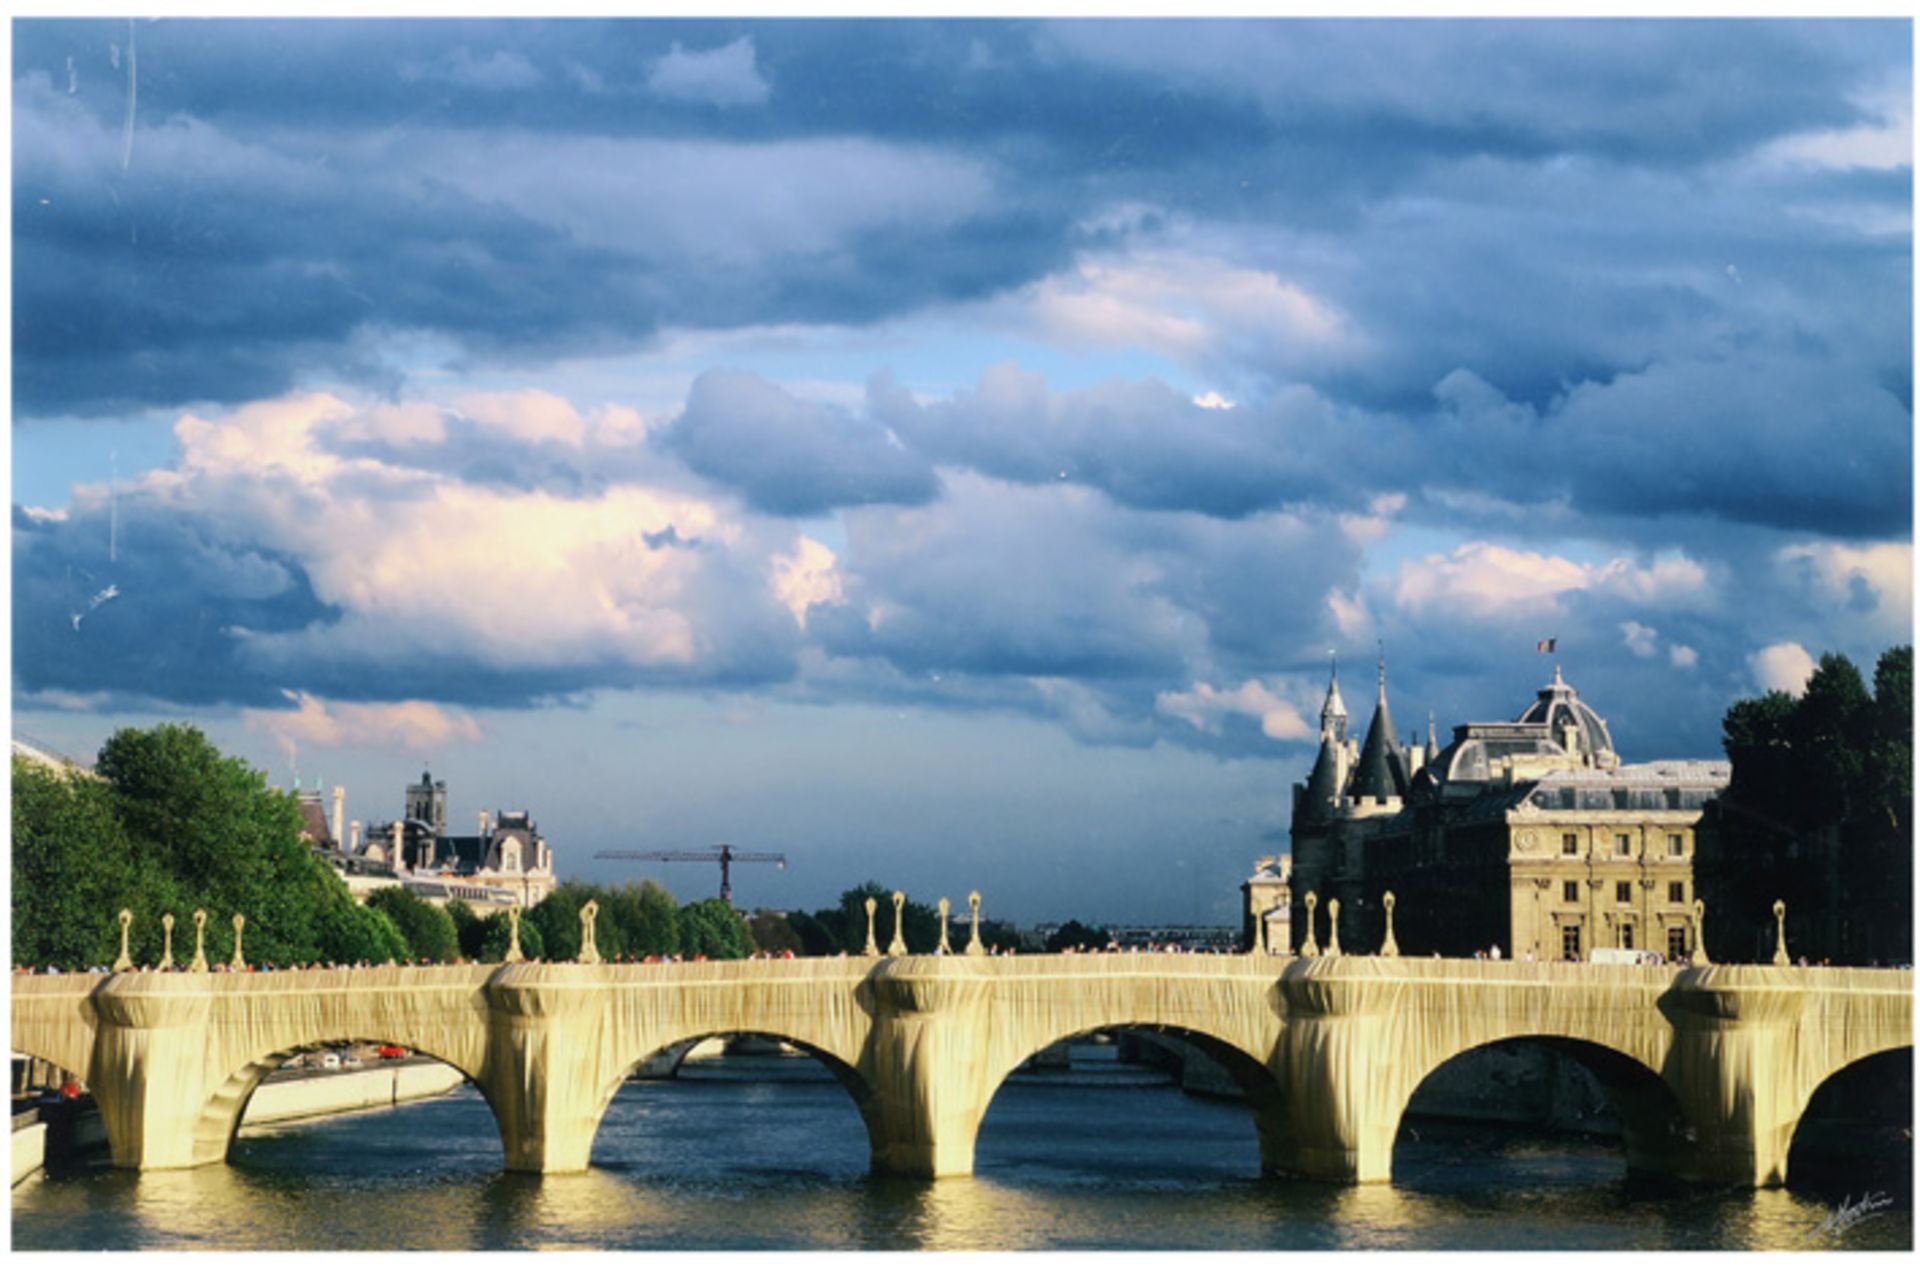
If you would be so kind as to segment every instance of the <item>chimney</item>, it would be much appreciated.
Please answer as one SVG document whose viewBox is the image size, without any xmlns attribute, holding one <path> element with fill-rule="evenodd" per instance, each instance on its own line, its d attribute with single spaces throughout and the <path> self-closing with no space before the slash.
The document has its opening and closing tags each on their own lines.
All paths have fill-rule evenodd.
<svg viewBox="0 0 1920 1281">
<path fill-rule="evenodd" d="M 490 813 L 484 809 L 479 812 L 479 834 L 482 839 L 486 838 L 489 833 Z"/>
<path fill-rule="evenodd" d="M 353 820 L 349 827 L 349 835 L 347 849 L 351 853 L 357 853 L 361 844 L 361 836 L 362 824 L 360 820 Z"/>
<path fill-rule="evenodd" d="M 336 785 L 332 790 L 333 813 L 332 818 L 332 836 L 337 844 L 342 840 L 345 825 L 344 812 L 345 790 L 343 786 Z"/>
</svg>

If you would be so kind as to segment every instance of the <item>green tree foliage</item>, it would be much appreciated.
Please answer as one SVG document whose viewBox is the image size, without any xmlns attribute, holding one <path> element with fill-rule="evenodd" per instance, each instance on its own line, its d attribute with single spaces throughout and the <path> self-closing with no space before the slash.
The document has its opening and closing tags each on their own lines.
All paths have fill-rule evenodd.
<svg viewBox="0 0 1920 1281">
<path fill-rule="evenodd" d="M 400 886 L 389 886 L 376 891 L 367 898 L 366 905 L 383 913 L 397 926 L 405 941 L 405 954 L 415 961 L 426 960 L 439 963 L 449 963 L 460 958 L 458 931 L 453 919 L 439 906 L 421 899 Z"/>
<path fill-rule="evenodd" d="M 1858 668 L 1843 655 L 1824 653 L 1800 696 L 1779 691 L 1734 703 L 1722 723 L 1733 778 L 1716 820 L 1725 869 L 1708 860 L 1700 869 L 1701 896 L 1717 903 L 1722 924 L 1709 932 L 1708 945 L 1735 959 L 1753 959 L 1771 948 L 1771 903 L 1776 897 L 1789 903 L 1790 949 L 1796 932 L 1807 952 L 1835 959 L 1902 961 L 1911 957 L 1912 647 L 1903 645 L 1881 654 L 1870 694 Z"/>
<path fill-rule="evenodd" d="M 820 916 L 802 911 L 789 911 L 786 921 L 800 941 L 800 946 L 794 950 L 805 956 L 831 956 L 842 950 L 842 945 L 838 942 L 832 929 Z M 837 909 L 833 909 L 833 918 L 837 921 Z"/>
<path fill-rule="evenodd" d="M 882 952 L 886 951 L 894 935 L 895 926 L 891 890 L 872 880 L 841 893 L 838 905 L 815 914 L 815 919 L 831 934 L 835 951 L 845 950 L 849 955 L 859 955 L 865 946 L 867 925 L 865 902 L 868 897 L 875 899 L 874 934 L 875 944 Z M 909 951 L 916 954 L 932 953 L 936 948 L 939 936 L 938 914 L 934 905 L 909 899 L 904 911 L 903 938 Z"/>
<path fill-rule="evenodd" d="M 77 969 L 113 962 L 118 952 L 117 912 L 123 907 L 157 918 L 167 887 L 157 878 L 143 875 L 130 858 L 126 838 L 113 807 L 110 788 L 98 780 L 80 776 L 67 777 L 16 756 L 12 763 L 12 955 L 14 963 Z"/>
<path fill-rule="evenodd" d="M 752 942 L 746 926 L 738 913 L 728 904 L 716 897 L 683 905 L 679 911 L 681 951 L 686 957 L 703 956 L 712 960 L 744 958 L 752 951 Z"/>
<path fill-rule="evenodd" d="M 601 923 L 612 920 L 624 944 L 623 955 L 629 954 L 637 957 L 670 955 L 680 950 L 680 935 L 676 903 L 670 892 L 650 879 L 637 884 L 630 883 L 603 891 Z M 610 955 L 602 942 L 602 954 Z"/>
<path fill-rule="evenodd" d="M 511 940 L 511 923 L 507 912 L 498 912 L 478 921 L 475 937 L 474 959 L 482 962 L 496 964 L 504 960 Z M 520 942 L 523 957 L 528 960 L 542 959 L 545 955 L 542 936 L 538 926 L 528 915 L 523 915 L 520 924 Z"/>
<path fill-rule="evenodd" d="M 595 923 L 596 946 L 603 959 L 629 954 L 631 950 L 619 922 L 610 916 L 607 905 L 610 894 L 602 887 L 571 878 L 558 886 L 523 918 L 537 924 L 545 944 L 545 956 L 551 960 L 572 960 L 578 956 L 581 943 L 580 909 L 589 901 L 599 902 L 601 907 Z"/>
<path fill-rule="evenodd" d="M 1110 941 L 1110 935 L 1103 929 L 1084 925 L 1076 920 L 1070 920 L 1046 938 L 1045 950 L 1049 952 L 1061 952 L 1076 947 L 1082 947 L 1088 950 L 1104 949 Z"/>
<path fill-rule="evenodd" d="M 340 924 L 328 919 L 353 908 L 344 884 L 316 861 L 301 836 L 298 807 L 293 798 L 275 791 L 241 760 L 224 756 L 193 725 L 163 724 L 148 730 L 126 728 L 116 732 L 99 752 L 97 770 L 110 784 L 133 864 L 144 877 L 157 875 L 177 886 L 186 900 L 209 909 L 208 950 L 210 960 L 231 952 L 231 916 L 246 915 L 245 953 L 250 961 L 285 965 L 326 959 L 321 935 L 338 933 Z M 157 923 L 144 921 L 145 937 L 157 936 Z"/>
<path fill-rule="evenodd" d="M 761 911 L 750 917 L 747 922 L 754 950 L 777 954 L 790 951 L 797 955 L 807 955 L 805 944 L 798 932 L 786 917 Z"/>
<path fill-rule="evenodd" d="M 460 899 L 451 899 L 445 911 L 455 927 L 457 940 L 462 956 L 470 960 L 479 959 L 480 933 L 481 922 L 468 903 Z"/>
</svg>

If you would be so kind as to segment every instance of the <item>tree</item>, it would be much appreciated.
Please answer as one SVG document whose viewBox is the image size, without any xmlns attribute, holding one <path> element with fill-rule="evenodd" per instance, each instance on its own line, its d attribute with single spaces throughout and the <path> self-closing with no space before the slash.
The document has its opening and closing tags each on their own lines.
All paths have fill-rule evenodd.
<svg viewBox="0 0 1920 1281">
<path fill-rule="evenodd" d="M 367 906 L 382 912 L 392 920 L 404 938 L 407 953 L 412 959 L 448 963 L 460 957 L 458 931 L 451 917 L 441 908 L 420 898 L 399 886 L 388 886 L 375 891 L 366 901 Z"/>
<path fill-rule="evenodd" d="M 1077 947 L 1093 950 L 1104 949 L 1110 941 L 1110 935 L 1104 930 L 1084 925 L 1076 920 L 1071 919 L 1049 935 L 1045 942 L 1045 950 L 1049 952 L 1061 952 Z"/>
<path fill-rule="evenodd" d="M 479 921 L 475 937 L 474 960 L 496 964 L 504 960 L 511 941 L 511 920 L 506 912 L 497 912 Z M 523 957 L 528 960 L 539 960 L 545 955 L 542 936 L 538 925 L 524 913 L 520 922 L 520 943 Z"/>
<path fill-rule="evenodd" d="M 480 929 L 483 924 L 466 901 L 457 898 L 449 900 L 446 911 L 455 928 L 461 954 L 469 960 L 480 959 Z"/>
<path fill-rule="evenodd" d="M 124 907 L 135 911 L 136 922 L 159 913 L 155 905 L 165 896 L 165 879 L 134 863 L 107 784 L 83 775 L 62 775 L 17 756 L 12 760 L 12 955 L 14 963 L 78 969 L 111 963 L 118 955 L 118 912 Z"/>
<path fill-rule="evenodd" d="M 601 907 L 595 922 L 596 948 L 604 959 L 630 952 L 618 921 L 609 916 L 606 905 L 609 896 L 603 888 L 573 878 L 558 886 L 523 918 L 532 920 L 538 926 L 546 948 L 545 956 L 552 960 L 572 960 L 578 956 L 581 944 L 580 910 L 590 901 L 599 902 Z"/>
<path fill-rule="evenodd" d="M 326 912 L 318 923 L 319 944 L 327 959 L 344 963 L 365 962 L 376 965 L 408 955 L 410 945 L 391 918 L 381 911 L 362 905 L 349 904 L 346 909 Z M 255 960 L 249 944 L 247 954 L 250 961 Z"/>
<path fill-rule="evenodd" d="M 714 960 L 744 958 L 752 951 L 751 938 L 739 914 L 728 904 L 716 897 L 686 904 L 678 911 L 682 954 L 690 958 L 699 954 Z"/>
<path fill-rule="evenodd" d="M 857 956 L 864 949 L 867 929 L 865 902 L 868 897 L 875 899 L 874 936 L 876 946 L 884 953 L 894 936 L 894 912 L 890 890 L 873 880 L 841 893 L 838 906 L 816 914 L 816 918 L 832 935 L 836 948 Z M 933 905 L 910 899 L 906 902 L 902 929 L 903 940 L 909 951 L 918 954 L 932 953 L 936 948 L 939 936 L 938 915 Z"/>
<path fill-rule="evenodd" d="M 208 951 L 210 959 L 231 948 L 231 916 L 245 914 L 247 959 L 283 965 L 324 959 L 321 919 L 351 902 L 343 884 L 315 860 L 300 835 L 300 819 L 295 799 L 266 786 L 265 776 L 220 753 L 196 726 L 164 723 L 149 730 L 123 728 L 110 737 L 99 753 L 97 769 L 110 785 L 132 863 L 143 877 L 158 874 L 177 884 L 184 901 L 209 910 Z"/>
<path fill-rule="evenodd" d="M 800 946 L 795 950 L 806 956 L 831 956 L 841 949 L 832 930 L 819 916 L 795 909 L 787 914 L 786 922 L 800 940 Z M 830 909 L 828 915 L 837 921 L 837 909 Z"/>
<path fill-rule="evenodd" d="M 652 955 L 670 955 L 681 949 L 676 904 L 670 892 L 650 879 L 637 884 L 631 883 L 608 890 L 603 901 L 604 920 L 611 920 L 623 939 L 626 952 L 637 956 Z"/>
<path fill-rule="evenodd" d="M 805 943 L 788 918 L 764 911 L 755 913 L 746 921 L 754 950 L 778 954 L 790 950 L 796 955 L 807 955 Z"/>
</svg>

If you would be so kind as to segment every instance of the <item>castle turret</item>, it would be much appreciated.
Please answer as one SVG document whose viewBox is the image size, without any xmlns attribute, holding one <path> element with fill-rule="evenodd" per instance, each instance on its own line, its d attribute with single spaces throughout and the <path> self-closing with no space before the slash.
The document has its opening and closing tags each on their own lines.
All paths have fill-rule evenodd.
<svg viewBox="0 0 1920 1281">
<path fill-rule="evenodd" d="M 1346 794 L 1357 801 L 1369 799 L 1382 803 L 1405 799 L 1409 781 L 1407 764 L 1400 750 L 1388 706 L 1385 682 L 1385 665 L 1382 659 L 1379 669 L 1379 681 L 1376 707 Z"/>
</svg>

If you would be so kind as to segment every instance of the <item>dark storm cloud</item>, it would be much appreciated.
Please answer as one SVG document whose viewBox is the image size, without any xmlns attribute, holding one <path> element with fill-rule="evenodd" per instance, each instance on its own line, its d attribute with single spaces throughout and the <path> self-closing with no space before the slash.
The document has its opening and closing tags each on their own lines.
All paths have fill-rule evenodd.
<svg viewBox="0 0 1920 1281">
<path fill-rule="evenodd" d="M 22 694 L 51 690 L 80 691 L 208 704 L 274 700 L 281 685 L 245 659 L 244 633 L 294 630 L 338 616 L 318 599 L 297 560 L 257 544 L 224 540 L 199 522 L 179 520 L 176 514 L 131 498 L 119 504 L 117 538 L 109 535 L 109 514 L 96 506 L 65 520 L 40 519 L 13 508 L 13 679 Z"/>
<path fill-rule="evenodd" d="M 1625 270 L 1591 273 L 1599 247 L 1539 221 L 1514 228 L 1485 217 L 1570 161 L 1600 166 L 1593 186 L 1732 160 L 1779 135 L 1872 122 L 1858 94 L 1903 66 L 1904 25 L 1760 23 L 1353 23 L 623 22 L 28 22 L 16 27 L 16 390 L 23 410 L 83 412 L 270 394 L 315 371 L 390 390 L 380 339 L 415 331 L 455 340 L 475 358 L 631 350 L 665 324 L 723 327 L 772 321 L 862 323 L 1018 287 L 1102 241 L 1093 216 L 1129 201 L 1188 217 L 1366 235 L 1360 270 L 1316 255 L 1333 299 L 1380 333 L 1379 359 L 1323 373 L 1322 390 L 1378 408 L 1405 408 L 1451 368 L 1466 366 L 1537 406 L 1563 385 L 1644 365 L 1666 335 L 1711 311 L 1695 290 L 1631 283 L 1634 262 L 1667 252 L 1689 220 L 1667 191 L 1611 220 Z M 623 242 L 588 224 L 628 211 L 644 232 L 660 207 L 684 205 L 713 175 L 660 171 L 658 150 L 586 149 L 586 142 L 776 148 L 723 154 L 717 164 L 761 166 L 760 191 L 788 192 L 819 156 L 782 168 L 778 148 L 857 139 L 892 151 L 853 156 L 834 181 L 879 198 L 921 184 L 895 161 L 908 154 L 967 159 L 996 175 L 969 195 L 935 181 L 946 217 L 913 207 L 865 221 L 815 203 L 796 210 L 800 244 L 733 221 L 731 261 L 651 232 Z M 649 87 L 661 68 L 725 56 L 734 87 L 767 87 L 726 102 Z M 1747 208 L 1748 246 L 1786 243 L 1778 214 L 1735 179 L 1723 206 Z M 529 152 L 558 158 L 534 192 L 489 190 L 475 164 L 506 180 Z M 140 46 L 139 110 L 126 164 L 121 151 L 130 39 Z M 1475 172 L 1474 200 L 1453 201 L 1448 176 L 1489 160 L 1511 172 Z M 1888 275 L 1881 261 L 1839 266 L 1850 285 Z M 637 168 L 629 190 L 594 178 L 604 166 Z M 729 187 L 718 212 L 756 202 Z M 1887 381 L 1904 382 L 1905 357 L 1888 358 Z M 1708 271 L 1734 258 L 1717 244 Z M 1875 198 L 1906 203 L 1898 183 Z"/>
</svg>

